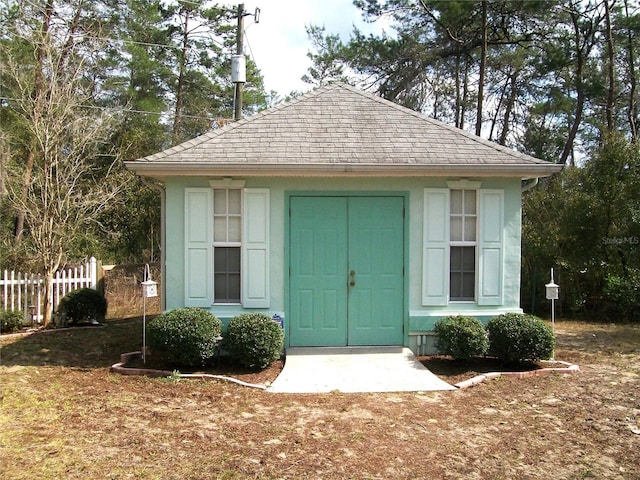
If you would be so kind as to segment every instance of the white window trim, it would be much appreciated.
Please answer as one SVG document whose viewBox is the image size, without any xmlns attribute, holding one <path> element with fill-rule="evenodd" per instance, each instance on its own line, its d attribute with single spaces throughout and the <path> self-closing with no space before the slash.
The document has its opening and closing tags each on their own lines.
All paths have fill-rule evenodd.
<svg viewBox="0 0 640 480">
<path fill-rule="evenodd" d="M 448 188 L 423 188 L 422 285 L 422 306 L 427 307 L 444 307 L 451 305 L 497 306 L 503 304 L 504 298 L 505 267 L 504 262 L 505 239 L 504 225 L 505 193 L 503 189 L 480 189 L 481 182 L 473 182 L 464 179 L 447 182 Z M 451 189 L 472 189 L 477 186 L 476 220 L 475 291 L 475 301 L 449 299 L 450 266 L 450 248 L 452 244 L 449 236 L 450 222 L 450 209 L 449 198 Z M 492 198 L 497 209 L 491 209 L 488 218 L 483 213 L 487 207 L 486 200 Z M 466 246 L 462 241 L 456 245 Z"/>
<path fill-rule="evenodd" d="M 215 196 L 215 190 L 226 190 L 227 212 L 223 215 L 221 214 L 215 215 L 215 205 L 212 205 L 212 224 L 215 225 L 215 217 L 227 217 L 227 228 L 229 216 L 240 218 L 240 242 L 222 241 L 215 241 L 215 228 L 213 228 L 212 255 L 212 270 L 213 274 L 212 283 L 212 293 L 213 305 L 242 305 L 242 294 L 243 282 L 242 284 L 243 273 L 242 260 L 243 244 L 242 240 L 244 235 L 243 228 L 243 212 L 244 194 L 243 187 L 246 181 L 240 180 L 235 181 L 227 179 L 220 181 L 209 181 L 212 191 L 212 203 Z M 240 283 L 239 287 L 240 291 L 240 297 L 238 302 L 215 301 L 215 277 L 216 273 L 215 266 L 215 247 L 225 248 L 230 247 L 240 249 Z M 240 214 L 229 214 L 228 211 L 229 190 L 240 190 Z M 243 186 L 236 186 L 241 184 Z"/>
<path fill-rule="evenodd" d="M 478 273 L 479 265 L 479 205 L 480 197 L 479 190 L 482 182 L 473 182 L 465 180 L 447 182 L 450 191 L 452 190 L 475 191 L 475 214 L 467 216 L 472 216 L 476 219 L 475 232 L 475 241 L 453 241 L 449 240 L 449 253 L 452 247 L 475 247 L 474 264 L 474 299 L 451 299 L 451 284 L 449 288 L 448 296 L 450 304 L 477 304 L 478 300 L 478 291 L 479 277 Z M 463 237 L 465 229 L 464 212 L 461 215 L 451 214 L 451 208 L 449 204 L 449 224 L 452 216 L 458 216 L 463 218 L 462 227 Z M 448 274 L 451 275 L 451 263 L 449 254 Z M 462 204 L 464 207 L 464 197 Z"/>
</svg>

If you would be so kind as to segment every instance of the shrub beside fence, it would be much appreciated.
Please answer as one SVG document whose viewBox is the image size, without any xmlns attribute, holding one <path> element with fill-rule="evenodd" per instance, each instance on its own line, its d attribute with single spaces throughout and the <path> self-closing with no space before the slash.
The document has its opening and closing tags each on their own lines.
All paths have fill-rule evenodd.
<svg viewBox="0 0 640 480">
<path fill-rule="evenodd" d="M 21 311 L 26 322 L 40 323 L 43 318 L 43 313 L 45 285 L 45 280 L 42 275 L 11 271 L 4 269 L 0 281 L 0 310 Z M 60 301 L 69 292 L 82 288 L 98 289 L 98 261 L 92 256 L 85 264 L 77 267 L 58 270 L 53 279 L 50 294 L 50 304 L 55 312 Z"/>
</svg>

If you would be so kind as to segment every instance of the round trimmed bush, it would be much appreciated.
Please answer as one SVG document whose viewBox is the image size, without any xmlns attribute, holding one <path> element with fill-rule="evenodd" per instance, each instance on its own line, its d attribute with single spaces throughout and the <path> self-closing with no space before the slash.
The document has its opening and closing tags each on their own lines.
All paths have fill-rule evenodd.
<svg viewBox="0 0 640 480">
<path fill-rule="evenodd" d="M 0 311 L 0 333 L 9 333 L 17 331 L 21 329 L 23 325 L 24 316 L 23 316 L 22 312 L 9 310 L 4 311 Z"/>
<path fill-rule="evenodd" d="M 485 328 L 479 320 L 473 317 L 463 316 L 450 316 L 437 321 L 434 329 L 438 336 L 437 341 L 437 346 L 441 353 L 450 355 L 455 359 L 465 360 L 475 356 L 481 356 L 485 354 L 488 348 L 489 344 Z"/>
<path fill-rule="evenodd" d="M 58 307 L 58 312 L 64 314 L 68 323 L 72 325 L 76 325 L 81 322 L 94 320 L 99 321 L 104 320 L 107 310 L 107 302 L 104 296 L 96 290 L 89 288 L 82 288 L 70 292 L 63 297 Z"/>
<path fill-rule="evenodd" d="M 236 316 L 230 320 L 225 337 L 225 346 L 231 355 L 237 359 L 240 364 L 250 368 L 265 368 L 279 358 L 284 345 L 284 333 L 280 325 L 271 319 L 268 315 L 260 313 L 249 313 Z"/>
<path fill-rule="evenodd" d="M 535 362 L 542 359 L 548 359 L 552 355 L 555 341 L 552 329 L 539 318 L 533 315 L 512 313 L 506 313 L 493 318 L 488 322 L 487 327 L 490 342 L 489 351 L 503 361 L 507 363 L 516 363 Z"/>
<path fill-rule="evenodd" d="M 213 359 L 216 353 L 216 348 L 222 329 L 222 322 L 210 312 L 199 308 L 188 307 L 173 310 L 162 314 L 153 319 L 147 326 L 147 342 L 153 354 L 163 358 L 171 364 L 186 366 L 204 366 Z"/>
</svg>

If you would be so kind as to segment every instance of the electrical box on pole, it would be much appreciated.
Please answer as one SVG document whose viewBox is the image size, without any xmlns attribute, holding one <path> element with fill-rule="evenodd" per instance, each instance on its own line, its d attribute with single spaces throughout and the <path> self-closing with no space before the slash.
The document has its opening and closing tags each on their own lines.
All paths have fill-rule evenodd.
<svg viewBox="0 0 640 480">
<path fill-rule="evenodd" d="M 245 56 L 241 54 L 242 55 L 233 55 L 231 58 L 231 74 L 232 82 L 236 84 L 246 82 L 246 60 Z"/>
</svg>

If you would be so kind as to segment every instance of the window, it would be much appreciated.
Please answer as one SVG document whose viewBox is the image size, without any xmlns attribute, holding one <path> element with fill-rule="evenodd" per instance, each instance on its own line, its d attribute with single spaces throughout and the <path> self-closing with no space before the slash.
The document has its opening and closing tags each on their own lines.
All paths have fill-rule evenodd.
<svg viewBox="0 0 640 480">
<path fill-rule="evenodd" d="M 450 249 L 450 290 L 449 295 L 451 301 L 475 301 L 476 279 L 477 215 L 477 190 L 452 189 L 450 193 L 450 237 L 449 241 Z"/>
<path fill-rule="evenodd" d="M 423 225 L 422 306 L 445 306 L 452 302 L 475 302 L 479 305 L 503 305 L 505 288 L 517 289 L 517 283 L 506 287 L 504 282 L 505 270 L 519 272 L 519 265 L 507 264 L 504 254 L 505 229 L 514 227 L 505 224 L 505 192 L 500 189 L 481 189 L 481 181 L 462 180 L 446 182 L 449 188 L 424 188 Z"/>
<path fill-rule="evenodd" d="M 213 203 L 213 214 L 214 286 L 214 303 L 240 303 L 241 295 L 241 230 L 242 220 L 241 189 L 214 188 Z"/>
<path fill-rule="evenodd" d="M 270 193 L 268 188 L 246 188 L 242 180 L 223 179 L 210 181 L 210 187 L 185 187 L 184 260 L 184 306 L 209 308 L 213 305 L 239 304 L 247 308 L 269 308 L 270 302 L 269 267 L 270 247 Z"/>
</svg>

